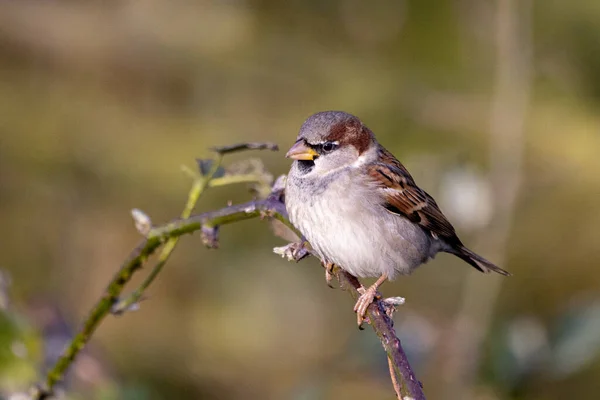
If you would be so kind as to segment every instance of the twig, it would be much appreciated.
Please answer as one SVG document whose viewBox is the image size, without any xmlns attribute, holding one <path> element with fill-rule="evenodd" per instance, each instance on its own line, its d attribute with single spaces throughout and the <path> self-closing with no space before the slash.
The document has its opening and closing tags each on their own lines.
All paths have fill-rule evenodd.
<svg viewBox="0 0 600 400">
<path fill-rule="evenodd" d="M 278 151 L 278 147 L 277 144 L 268 142 L 251 142 L 249 143 L 243 143 L 226 146 L 212 147 L 211 150 L 216 152 L 222 155 L 243 150 L 262 150 L 264 149 L 274 151 Z"/>
<path fill-rule="evenodd" d="M 272 196 L 264 200 L 259 200 L 250 202 L 196 215 L 189 218 L 174 221 L 162 227 L 153 228 L 148 235 L 131 253 L 110 282 L 103 296 L 93 308 L 80 331 L 73 339 L 57 362 L 47 374 L 45 387 L 40 387 L 36 392 L 40 394 L 33 397 L 37 399 L 46 398 L 52 394 L 52 390 L 57 382 L 61 380 L 68 367 L 72 364 L 75 358 L 89 340 L 91 336 L 103 318 L 110 313 L 126 284 L 147 259 L 161 244 L 168 237 L 176 237 L 199 230 L 204 225 L 217 226 L 257 217 L 267 213 L 283 221 L 286 214 L 285 207 L 278 198 Z"/>
<path fill-rule="evenodd" d="M 390 319 L 385 310 L 385 305 L 383 300 L 377 300 L 367 308 L 367 314 L 371 326 L 378 337 L 389 359 L 392 363 L 395 371 L 401 378 L 402 386 L 411 398 L 415 400 L 425 400 L 425 396 L 423 392 L 421 384 L 417 379 L 404 352 L 399 339 L 396 335 L 392 320 Z M 349 292 L 354 300 L 357 300 L 360 294 L 356 289 L 361 286 L 357 278 L 336 267 L 333 272 L 340 282 L 343 287 L 350 288 Z"/>
<path fill-rule="evenodd" d="M 45 399 L 52 396 L 54 387 L 63 377 L 69 367 L 83 348 L 103 319 L 112 312 L 117 314 L 132 308 L 141 298 L 143 292 L 155 278 L 162 268 L 176 242 L 169 240 L 176 238 L 185 232 L 164 235 L 160 233 L 152 235 L 153 229 L 149 229 L 147 237 L 130 253 L 108 285 L 103 295 L 91 310 L 82 327 L 75 337 L 70 342 L 54 365 L 48 372 L 44 383 L 34 386 L 31 390 L 31 398 L 37 400 Z M 131 277 L 165 241 L 170 241 L 170 245 L 165 247 L 161 259 L 139 289 L 133 293 L 131 298 L 124 304 L 118 305 L 119 298 L 126 284 L 130 281 Z M 198 199 L 218 169 L 224 153 L 219 153 L 213 161 L 209 172 L 202 178 L 196 180 L 191 190 L 182 216 L 186 217 L 190 215 Z M 133 214 L 137 229 L 145 234 L 151 223 L 148 218 L 148 226 L 140 226 L 140 212 L 136 210 Z M 228 221 L 220 212 L 216 212 L 213 225 L 234 222 L 234 219 Z M 236 151 L 247 149 L 261 148 L 260 143 L 251 143 L 246 146 L 238 145 Z M 211 213 L 201 214 L 207 224 L 211 223 Z M 272 149 L 277 146 L 267 143 L 262 147 Z M 257 210 L 255 217 L 261 213 Z"/>
<path fill-rule="evenodd" d="M 404 298 L 397 297 L 388 299 L 377 299 L 366 309 L 369 323 L 379 338 L 386 353 L 391 367 L 390 374 L 395 391 L 401 395 L 403 388 L 412 400 L 425 400 L 421 384 L 417 379 L 402 348 L 401 343 L 396 334 L 393 326 L 393 322 L 390 316 L 394 307 L 404 303 Z M 355 301 L 361 296 L 358 290 L 362 286 L 357 278 L 334 265 L 332 273 L 338 280 L 342 288 L 348 291 Z M 298 244 L 293 243 L 286 246 L 274 249 L 275 253 L 282 255 L 292 261 L 298 261 L 304 258 L 306 253 L 319 258 L 313 251 Z M 403 382 L 399 382 L 396 378 L 399 374 Z"/>
<path fill-rule="evenodd" d="M 114 304 L 118 299 L 126 283 L 130 280 L 133 273 L 139 269 L 149 256 L 160 246 L 161 242 L 158 238 L 151 238 L 143 241 L 132 251 L 117 273 L 110 282 L 102 298 L 97 302 L 84 322 L 82 327 L 66 348 L 61 356 L 47 374 L 46 378 L 45 385 L 41 385 L 32 391 L 32 398 L 38 400 L 44 399 L 52 396 L 54 387 L 63 377 L 68 367 L 74 362 L 75 358 L 89 340 L 101 321 L 110 313 Z"/>
<path fill-rule="evenodd" d="M 209 184 L 209 187 L 216 187 L 240 183 L 262 183 L 262 177 L 257 174 L 237 174 L 235 175 L 226 175 L 222 177 L 212 179 Z"/>
<path fill-rule="evenodd" d="M 132 309 L 139 302 L 143 295 L 145 290 L 150 286 L 162 269 L 175 248 L 179 239 L 176 235 L 169 238 L 163 247 L 158 261 L 153 268 L 150 273 L 138 288 L 131 293 L 128 297 L 123 300 L 116 302 L 111 309 L 111 312 L 116 315 L 120 315 L 127 311 Z M 197 202 L 209 184 L 222 162 L 222 155 L 219 154 L 213 163 L 209 172 L 203 176 L 198 175 L 195 179 L 189 193 L 187 202 L 180 218 L 188 218 L 191 214 Z"/>
<path fill-rule="evenodd" d="M 391 359 L 388 356 L 387 361 L 388 359 L 388 364 L 390 376 L 394 389 L 396 396 L 398 400 L 402 400 L 402 397 L 401 388 L 397 379 L 396 373 Z"/>
<path fill-rule="evenodd" d="M 163 243 L 176 243 L 172 240 L 184 234 L 204 229 L 215 229 L 222 225 L 258 217 L 270 217 L 278 220 L 295 231 L 289 221 L 283 198 L 283 188 L 277 182 L 272 192 L 266 199 L 252 201 L 176 220 L 162 226 L 150 228 L 145 238 L 129 255 L 109 284 L 103 296 L 93 308 L 80 331 L 69 344 L 60 358 L 47 374 L 45 385 L 36 389 L 32 397 L 37 400 L 52 396 L 54 386 L 62 379 L 67 369 L 73 362 L 75 358 L 89 340 L 101 321 L 113 310 L 125 285 L 132 276 Z M 399 386 L 414 400 L 425 400 L 420 382 L 416 378 L 394 329 L 392 321 L 386 312 L 384 300 L 377 300 L 366 309 L 370 324 L 379 338 L 393 368 L 392 380 L 396 391 Z M 337 267 L 332 271 L 334 275 L 355 300 L 360 296 L 356 288 L 362 287 L 355 277 Z M 173 248 L 166 246 L 161 258 L 147 279 L 133 295 L 139 301 L 141 295 L 159 272 Z M 197 199 L 211 179 L 209 177 L 191 190 L 190 199 L 182 215 L 184 216 L 193 209 L 193 199 Z M 211 170 L 217 171 L 219 163 L 215 162 Z M 395 380 L 396 374 L 400 377 L 400 381 Z M 136 304 L 132 301 L 129 306 Z"/>
<path fill-rule="evenodd" d="M 187 219 L 174 221 L 162 227 L 153 228 L 148 237 L 164 238 L 170 235 L 179 235 L 193 232 L 206 225 L 217 226 L 259 216 L 266 214 L 283 222 L 290 228 L 294 229 L 289 222 L 285 206 L 281 199 L 281 193 L 275 192 L 265 200 L 253 201 L 244 204 L 228 207 L 212 212 L 193 216 Z M 367 308 L 367 313 L 371 326 L 379 338 L 385 351 L 392 362 L 397 374 L 402 377 L 403 385 L 410 396 L 416 400 L 425 400 L 420 382 L 417 379 L 402 348 L 401 343 L 395 332 L 392 320 L 388 317 L 383 300 L 377 300 Z M 339 281 L 341 286 L 345 288 L 356 301 L 360 295 L 357 290 L 361 285 L 358 279 L 335 266 L 333 274 Z"/>
</svg>

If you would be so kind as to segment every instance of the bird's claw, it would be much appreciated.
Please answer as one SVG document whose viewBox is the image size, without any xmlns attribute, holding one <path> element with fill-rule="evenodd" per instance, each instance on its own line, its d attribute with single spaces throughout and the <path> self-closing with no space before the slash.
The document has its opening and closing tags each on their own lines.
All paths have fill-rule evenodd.
<svg viewBox="0 0 600 400">
<path fill-rule="evenodd" d="M 333 272 L 334 264 L 330 262 L 323 262 L 322 264 L 325 269 L 325 276 L 326 282 L 329 287 L 333 289 L 334 287 L 331 282 L 333 277 Z"/>
<path fill-rule="evenodd" d="M 260 220 L 264 220 L 273 217 L 274 215 L 273 211 L 269 210 L 263 211 L 265 210 L 261 210 L 259 213 L 259 216 Z"/>
<path fill-rule="evenodd" d="M 372 304 L 375 299 L 380 299 L 381 297 L 377 290 L 377 287 L 372 286 L 366 289 L 362 286 L 356 290 L 361 294 L 355 305 L 353 309 L 357 316 L 357 322 L 359 329 L 363 330 L 362 326 L 363 322 L 367 321 L 367 323 L 370 323 L 367 315 L 367 309 L 371 303 Z"/>
</svg>

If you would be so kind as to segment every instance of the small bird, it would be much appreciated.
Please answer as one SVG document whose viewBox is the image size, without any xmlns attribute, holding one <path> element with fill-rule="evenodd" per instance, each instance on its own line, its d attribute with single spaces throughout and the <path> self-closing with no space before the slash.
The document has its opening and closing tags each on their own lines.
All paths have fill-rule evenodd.
<svg viewBox="0 0 600 400">
<path fill-rule="evenodd" d="M 364 322 L 367 308 L 378 295 L 378 287 L 387 280 L 392 280 L 398 275 L 407 275 L 441 251 L 455 255 L 483 273 L 493 271 L 506 276 L 510 274 L 464 246 L 450 223 L 443 214 L 433 198 L 418 186 L 406 168 L 388 151 L 378 143 L 372 131 L 363 124 L 359 118 L 342 111 L 325 111 L 310 116 L 301 127 L 295 143 L 285 156 L 294 160 L 286 182 L 285 201 L 291 223 L 304 235 L 325 266 L 328 282 L 334 265 L 357 277 L 377 277 L 376 282 L 367 289 L 360 287 L 361 294 L 354 308 L 359 326 Z"/>
</svg>

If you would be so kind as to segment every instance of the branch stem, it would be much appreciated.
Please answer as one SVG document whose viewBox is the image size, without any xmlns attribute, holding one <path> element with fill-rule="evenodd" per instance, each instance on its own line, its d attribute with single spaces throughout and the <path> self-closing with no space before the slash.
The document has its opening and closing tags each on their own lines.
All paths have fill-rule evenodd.
<svg viewBox="0 0 600 400">
<path fill-rule="evenodd" d="M 195 181 L 181 218 L 158 227 L 151 228 L 146 237 L 129 255 L 111 281 L 102 297 L 96 304 L 85 321 L 80 331 L 73 339 L 56 363 L 47 374 L 45 386 L 36 388 L 32 398 L 38 400 L 44 399 L 52 395 L 54 386 L 63 378 L 66 371 L 89 340 L 101 321 L 114 309 L 124 287 L 132 276 L 163 243 L 165 244 L 158 262 L 144 282 L 124 302 L 131 301 L 130 306 L 140 299 L 143 293 L 156 277 L 163 267 L 181 235 L 194 232 L 207 227 L 214 227 L 258 217 L 267 217 L 277 219 L 295 231 L 289 220 L 285 205 L 282 200 L 282 190 L 275 190 L 265 199 L 252 201 L 245 203 L 226 207 L 215 211 L 190 216 L 196 202 L 209 183 L 212 176 L 210 172 L 201 179 Z M 379 338 L 388 358 L 393 371 L 392 379 L 398 376 L 399 380 L 393 381 L 395 390 L 405 392 L 414 400 L 425 400 L 421 385 L 415 376 L 393 327 L 393 322 L 386 312 L 383 300 L 377 300 L 366 309 L 370 325 Z M 362 287 L 358 280 L 336 266 L 332 273 L 355 300 L 360 296 L 357 288 Z M 218 169 L 219 157 L 211 169 L 213 174 Z M 128 309 L 121 304 L 116 306 L 123 310 Z"/>
<path fill-rule="evenodd" d="M 289 225 L 284 205 L 277 197 L 271 196 L 266 199 L 249 202 L 224 208 L 216 211 L 199 214 L 186 219 L 180 219 L 167 224 L 161 227 L 153 228 L 148 235 L 130 254 L 110 282 L 101 299 L 97 302 L 84 322 L 82 327 L 66 348 L 61 356 L 47 374 L 44 386 L 39 386 L 33 389 L 33 399 L 40 400 L 50 397 L 56 384 L 63 378 L 69 366 L 74 362 L 75 358 L 89 340 L 101 321 L 112 312 L 125 286 L 130 280 L 132 276 L 160 246 L 166 240 L 199 230 L 204 226 L 217 226 L 266 215 L 270 215 Z M 155 268 L 153 272 L 155 277 L 160 271 Z M 140 291 L 139 287 L 134 293 Z"/>
<path fill-rule="evenodd" d="M 165 243 L 159 256 L 159 260 L 154 266 L 144 281 L 126 298 L 116 303 L 112 308 L 112 313 L 119 315 L 135 306 L 141 299 L 145 291 L 152 283 L 161 271 L 175 248 L 179 240 L 179 236 L 170 236 Z M 191 214 L 201 196 L 210 183 L 221 164 L 223 156 L 221 154 L 217 154 L 208 173 L 203 176 L 199 175 L 195 178 L 189 193 L 187 202 L 184 209 L 181 214 L 181 219 L 188 218 Z"/>
<path fill-rule="evenodd" d="M 262 181 L 262 177 L 257 174 L 242 174 L 238 175 L 226 175 L 218 178 L 214 178 L 209 182 L 209 187 L 216 187 L 240 183 L 259 183 Z"/>
</svg>

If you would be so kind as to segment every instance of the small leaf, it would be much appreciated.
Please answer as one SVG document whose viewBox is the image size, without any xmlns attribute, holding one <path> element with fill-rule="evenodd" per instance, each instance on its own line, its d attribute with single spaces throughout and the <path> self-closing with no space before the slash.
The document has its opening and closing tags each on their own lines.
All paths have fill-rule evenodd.
<svg viewBox="0 0 600 400">
<path fill-rule="evenodd" d="M 219 231 L 218 227 L 214 226 L 209 226 L 203 225 L 201 229 L 201 239 L 203 243 L 207 248 L 214 249 L 218 248 L 218 235 Z"/>
<path fill-rule="evenodd" d="M 200 172 L 203 176 L 208 174 L 212 167 L 214 163 L 214 160 L 208 159 L 196 159 L 197 164 Z M 221 177 L 225 175 L 225 169 L 221 167 L 219 167 L 213 176 L 213 178 L 217 178 Z"/>
<path fill-rule="evenodd" d="M 152 227 L 152 222 L 150 218 L 146 213 L 139 209 L 135 208 L 131 210 L 132 217 L 134 220 L 135 226 L 138 232 L 144 236 L 147 236 L 150 231 Z"/>
</svg>

